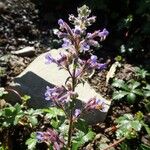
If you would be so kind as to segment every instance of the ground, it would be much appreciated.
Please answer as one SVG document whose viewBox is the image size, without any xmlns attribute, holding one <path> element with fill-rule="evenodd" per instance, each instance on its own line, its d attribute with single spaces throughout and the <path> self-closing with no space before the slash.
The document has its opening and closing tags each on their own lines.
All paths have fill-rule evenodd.
<svg viewBox="0 0 150 150">
<path fill-rule="evenodd" d="M 13 78 L 20 74 L 29 64 L 31 62 L 40 54 L 54 47 L 59 45 L 59 41 L 55 40 L 52 40 L 51 35 L 51 30 L 42 28 L 38 14 L 38 10 L 36 8 L 34 4 L 27 0 L 22 0 L 18 2 L 18 0 L 7 0 L 3 2 L 0 2 L 0 20 L 1 18 L 0 25 L 0 60 L 1 66 L 4 71 L 1 77 L 1 86 L 5 87 L 10 85 L 9 84 L 13 79 Z M 114 126 L 113 121 L 119 116 L 126 113 L 134 113 L 140 110 L 144 112 L 144 108 L 142 104 L 139 103 L 136 108 L 132 105 L 130 105 L 125 102 L 115 102 L 113 101 L 105 122 L 97 125 L 93 126 L 93 130 L 97 131 L 97 138 L 100 133 L 104 135 L 109 139 L 108 143 L 115 141 L 115 136 L 113 132 L 106 130 L 112 126 Z M 108 50 L 106 50 L 107 55 L 103 53 L 100 57 L 104 58 L 104 61 L 108 62 L 108 66 L 107 69 L 100 72 L 96 71 L 94 75 L 88 81 L 93 87 L 96 91 L 101 93 L 103 97 L 112 101 L 112 88 L 110 84 L 106 85 L 106 76 L 111 66 L 115 60 L 116 53 L 111 51 L 109 56 Z M 134 64 L 128 62 L 131 61 L 123 60 L 121 68 L 117 69 L 115 76 L 120 79 L 129 79 L 133 78 L 134 71 L 133 70 Z M 16 51 L 27 46 L 31 46 L 35 47 L 35 54 L 32 56 L 19 56 L 11 54 L 12 51 Z M 145 114 L 145 118 L 150 125 L 150 120 L 148 120 L 148 114 Z M 133 142 L 135 143 L 132 145 L 133 149 L 136 144 L 141 140 Z M 141 136 L 144 140 L 145 135 L 141 132 Z M 26 5 L 24 5 L 24 1 L 26 1 Z M 130 140 L 130 145 L 132 142 Z M 96 143 L 96 139 L 94 144 Z"/>
</svg>

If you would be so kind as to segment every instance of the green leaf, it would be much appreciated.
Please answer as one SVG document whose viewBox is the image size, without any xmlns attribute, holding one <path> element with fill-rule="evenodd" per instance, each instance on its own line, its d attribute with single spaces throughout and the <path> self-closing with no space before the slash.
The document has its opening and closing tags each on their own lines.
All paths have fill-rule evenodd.
<svg viewBox="0 0 150 150">
<path fill-rule="evenodd" d="M 131 123 L 132 128 L 136 131 L 140 131 L 142 127 L 142 124 L 137 120 L 133 121 Z"/>
<path fill-rule="evenodd" d="M 6 117 L 7 116 L 11 116 L 15 110 L 16 109 L 12 106 L 11 106 L 7 108 L 5 108 L 4 112 Z"/>
<path fill-rule="evenodd" d="M 149 146 L 145 144 L 141 144 L 140 149 L 137 150 L 150 150 L 150 146 Z"/>
<path fill-rule="evenodd" d="M 131 88 L 134 89 L 140 86 L 140 83 L 136 81 L 132 81 L 134 82 L 131 82 Z"/>
<path fill-rule="evenodd" d="M 35 139 L 31 139 L 31 138 L 27 140 L 26 145 L 28 145 L 28 150 L 35 150 L 36 144 L 37 144 L 37 140 Z"/>
<path fill-rule="evenodd" d="M 33 132 L 30 137 L 26 142 L 25 144 L 28 146 L 28 150 L 35 150 L 37 142 L 36 134 L 37 133 Z"/>
<path fill-rule="evenodd" d="M 143 94 L 141 90 L 139 89 L 134 89 L 132 92 L 140 96 L 143 96 Z"/>
<path fill-rule="evenodd" d="M 25 96 L 21 97 L 22 100 L 26 102 L 27 101 L 32 97 L 28 95 L 23 95 Z"/>
<path fill-rule="evenodd" d="M 46 116 L 47 117 L 51 119 L 52 118 L 54 118 L 58 116 L 65 116 L 65 115 L 64 111 L 55 107 L 52 107 L 47 109 L 42 109 L 44 110 L 42 111 L 47 113 Z"/>
<path fill-rule="evenodd" d="M 58 128 L 59 123 L 58 120 L 51 119 L 51 121 L 50 122 L 53 127 L 54 128 Z"/>
<path fill-rule="evenodd" d="M 37 125 L 38 121 L 36 117 L 34 116 L 33 116 L 29 117 L 29 119 L 30 123 L 34 126 Z"/>
<path fill-rule="evenodd" d="M 0 87 L 0 97 L 1 97 L 6 94 L 8 94 L 7 90 L 6 92 L 5 89 L 2 87 Z"/>
<path fill-rule="evenodd" d="M 112 84 L 113 87 L 122 88 L 125 86 L 125 82 L 123 80 L 119 79 L 115 79 L 113 83 Z"/>
<path fill-rule="evenodd" d="M 85 143 L 91 140 L 95 137 L 95 133 L 93 131 L 89 131 L 82 139 L 83 142 Z"/>
<path fill-rule="evenodd" d="M 134 93 L 129 93 L 127 96 L 127 98 L 128 102 L 133 103 L 135 102 L 136 96 Z"/>
<path fill-rule="evenodd" d="M 77 136 L 76 140 L 73 140 L 72 149 L 73 150 L 78 150 L 82 145 L 91 140 L 93 140 L 94 136 L 95 138 L 95 133 L 93 131 L 89 131 L 86 135 L 82 135 L 85 133 L 81 132 L 80 131 L 80 136 L 78 133 Z"/>
<path fill-rule="evenodd" d="M 128 94 L 128 92 L 122 91 L 115 91 L 113 94 L 113 99 L 116 100 L 122 99 L 124 97 Z"/>
<path fill-rule="evenodd" d="M 88 131 L 88 126 L 87 122 L 83 119 L 79 118 L 77 122 L 75 123 L 75 127 L 79 130 L 85 133 L 89 132 Z"/>
<path fill-rule="evenodd" d="M 23 115 L 24 114 L 19 114 L 21 115 L 16 115 L 14 121 L 14 123 L 12 124 L 17 125 L 21 117 L 22 119 Z"/>
<path fill-rule="evenodd" d="M 150 136 L 150 128 L 147 124 L 143 123 L 142 124 L 144 127 L 149 136 Z"/>
<path fill-rule="evenodd" d="M 144 91 L 144 96 L 146 97 L 150 97 L 150 91 Z"/>
</svg>

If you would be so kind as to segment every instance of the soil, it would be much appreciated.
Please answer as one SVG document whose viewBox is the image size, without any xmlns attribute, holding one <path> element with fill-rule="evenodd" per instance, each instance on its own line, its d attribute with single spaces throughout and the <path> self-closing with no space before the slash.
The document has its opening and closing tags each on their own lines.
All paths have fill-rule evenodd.
<svg viewBox="0 0 150 150">
<path fill-rule="evenodd" d="M 29 64 L 32 61 L 40 54 L 46 51 L 54 46 L 58 46 L 59 42 L 56 40 L 54 41 L 50 30 L 43 25 L 43 27 L 41 26 L 42 24 L 40 21 L 38 10 L 35 5 L 31 1 L 27 0 L 6 0 L 1 2 L 0 3 L 0 58 L 0 62 L 1 66 L 5 71 L 1 76 L 1 86 L 5 87 L 9 85 L 13 78 L 20 74 Z M 128 113 L 133 113 L 133 114 L 139 110 L 143 110 L 144 109 L 142 105 L 138 104 L 136 108 L 130 105 L 125 102 L 112 102 L 112 104 L 105 121 L 106 122 L 93 126 L 93 130 L 95 130 L 98 134 L 100 133 L 106 136 L 110 141 L 108 142 L 113 142 L 116 138 L 113 131 L 108 132 L 107 129 L 114 126 L 113 121 L 118 117 L 123 114 Z M 108 65 L 108 69 L 104 70 L 100 72 L 95 72 L 94 76 L 88 81 L 93 87 L 96 91 L 101 93 L 103 97 L 111 101 L 112 101 L 112 88 L 110 84 L 106 85 L 106 76 L 111 65 L 114 61 L 116 54 L 111 51 L 111 55 L 106 54 L 100 56 L 106 58 L 103 60 L 107 61 L 112 60 Z M 122 67 L 117 71 L 115 76 L 120 79 L 124 79 L 128 80 L 134 77 L 133 67 L 135 66 L 124 60 Z M 12 55 L 10 51 L 15 51 L 27 46 L 34 46 L 36 51 L 35 55 L 31 57 L 30 56 L 22 57 L 16 55 Z M 145 117 L 148 118 L 146 113 Z M 141 135 L 143 138 L 145 136 Z"/>
</svg>

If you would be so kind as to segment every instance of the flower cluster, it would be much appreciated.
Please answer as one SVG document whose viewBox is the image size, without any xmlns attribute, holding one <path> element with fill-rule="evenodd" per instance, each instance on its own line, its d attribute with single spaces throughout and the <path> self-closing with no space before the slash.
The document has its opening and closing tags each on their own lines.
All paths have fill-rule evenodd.
<svg viewBox="0 0 150 150">
<path fill-rule="evenodd" d="M 45 96 L 45 100 L 50 101 L 55 105 L 60 106 L 61 104 L 65 104 L 72 100 L 72 98 L 77 98 L 78 96 L 76 92 L 67 90 L 66 89 L 64 86 L 60 87 L 54 87 L 50 88 L 48 85 L 46 88 Z"/>
<path fill-rule="evenodd" d="M 102 100 L 95 98 L 91 98 L 87 103 L 85 106 L 84 110 L 88 111 L 92 110 L 97 109 L 103 112 L 107 112 L 107 105 L 104 100 L 100 99 Z"/>
<path fill-rule="evenodd" d="M 63 39 L 63 43 L 62 46 L 63 48 L 67 48 L 74 47 L 76 51 L 76 53 L 84 53 L 90 50 L 90 46 L 99 47 L 99 43 L 94 39 L 100 37 L 100 41 L 105 40 L 105 39 L 109 33 L 105 28 L 102 30 L 98 30 L 93 33 L 87 33 L 86 35 L 86 30 L 88 26 L 95 22 L 96 18 L 95 16 L 89 17 L 89 16 L 91 12 L 88 7 L 85 5 L 78 9 L 78 17 L 73 16 L 75 15 L 70 15 L 69 18 L 69 20 L 76 26 L 72 29 L 64 20 L 60 19 L 59 18 L 58 23 L 60 27 L 60 32 L 59 30 L 55 33 L 59 36 L 58 37 Z"/>
<path fill-rule="evenodd" d="M 48 130 L 44 132 L 36 132 L 36 137 L 39 142 L 43 142 L 50 143 L 53 145 L 53 149 L 56 150 L 60 150 L 62 147 L 63 149 L 64 141 L 59 135 L 56 131 L 49 128 L 50 129 L 46 129 Z"/>
<path fill-rule="evenodd" d="M 66 80 L 65 86 L 57 87 L 52 88 L 47 86 L 45 94 L 45 99 L 51 102 L 55 105 L 61 108 L 65 113 L 69 120 L 68 139 L 67 147 L 71 148 L 71 143 L 72 131 L 74 126 L 74 122 L 80 117 L 82 113 L 90 111 L 94 109 L 97 109 L 103 112 L 107 112 L 107 107 L 105 102 L 96 98 L 91 98 L 85 105 L 82 109 L 76 109 L 76 102 L 78 95 L 75 91 L 78 84 L 82 79 L 81 77 L 87 72 L 96 69 L 101 70 L 106 68 L 106 63 L 99 63 L 97 55 L 92 55 L 91 50 L 92 47 L 99 47 L 99 42 L 96 40 L 98 39 L 101 41 L 105 40 L 109 33 L 105 28 L 102 30 L 98 30 L 92 33 L 86 33 L 86 28 L 96 21 L 96 16 L 89 17 L 91 12 L 88 7 L 85 5 L 78 9 L 78 16 L 70 15 L 69 19 L 74 26 L 72 29 L 64 20 L 60 19 L 58 20 L 59 28 L 55 33 L 58 37 L 62 39 L 63 43 L 62 45 L 63 49 L 55 59 L 49 52 L 45 57 L 48 64 L 53 63 L 57 64 L 60 69 L 65 69 L 69 73 L 69 77 Z M 55 131 L 51 129 L 45 132 L 37 132 L 37 136 L 38 140 L 43 141 L 51 142 L 54 146 L 55 149 L 60 146 L 61 141 L 58 137 L 58 135 Z M 81 58 L 81 56 L 86 53 L 89 58 Z"/>
</svg>

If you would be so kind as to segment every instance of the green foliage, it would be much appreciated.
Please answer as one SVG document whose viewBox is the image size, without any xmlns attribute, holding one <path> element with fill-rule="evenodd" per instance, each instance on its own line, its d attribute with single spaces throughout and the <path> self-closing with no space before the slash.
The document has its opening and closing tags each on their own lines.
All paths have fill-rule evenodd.
<svg viewBox="0 0 150 150">
<path fill-rule="evenodd" d="M 42 114 L 42 111 L 39 109 L 35 110 L 31 108 L 31 109 L 24 110 L 24 107 L 18 103 L 13 106 L 11 105 L 2 109 L 1 108 L 0 115 L 0 127 L 4 128 L 7 127 L 12 126 L 16 126 L 18 124 L 23 125 L 34 126 L 38 124 L 38 120 L 37 117 Z"/>
<path fill-rule="evenodd" d="M 149 74 L 148 71 L 144 69 L 137 67 L 135 67 L 135 76 L 140 77 L 138 78 L 144 79 L 149 76 L 150 76 L 150 72 Z"/>
<path fill-rule="evenodd" d="M 74 137 L 73 136 L 72 146 L 72 150 L 77 150 L 87 142 L 91 141 L 95 136 L 95 133 L 93 131 L 89 130 L 87 133 L 81 132 L 83 131 L 78 131 Z"/>
<path fill-rule="evenodd" d="M 27 140 L 25 144 L 27 145 L 28 149 L 29 150 L 35 150 L 37 142 L 36 133 L 34 131 L 32 134 L 31 132 L 30 138 Z"/>
<path fill-rule="evenodd" d="M 146 123 L 145 125 L 143 118 L 143 114 L 140 112 L 138 112 L 134 115 L 136 116 L 134 116 L 130 114 L 125 114 L 122 116 L 116 119 L 115 122 L 117 124 L 116 128 L 117 127 L 116 135 L 119 140 L 121 138 L 124 137 L 127 139 L 129 139 L 136 138 L 138 136 L 138 132 L 140 132 L 143 126 L 149 135 L 150 133 L 150 129 Z"/>
<path fill-rule="evenodd" d="M 140 121 L 136 119 L 130 114 L 125 114 L 122 116 L 115 120 L 117 121 L 115 121 L 117 124 L 117 128 L 118 128 L 116 132 L 116 135 L 119 140 L 121 138 L 124 137 L 128 139 L 136 138 L 137 136 L 137 131 L 138 133 L 141 129 L 142 125 Z"/>
<path fill-rule="evenodd" d="M 6 68 L 2 67 L 0 67 L 0 77 L 6 75 Z"/>
<path fill-rule="evenodd" d="M 139 96 L 143 96 L 142 89 L 141 91 L 140 85 L 142 85 L 138 82 L 134 80 L 130 80 L 126 83 L 124 83 L 126 82 L 120 79 L 115 79 L 112 84 L 112 86 L 116 88 L 117 89 L 119 90 L 114 91 L 113 95 L 113 99 L 116 100 L 117 100 L 121 99 L 125 97 L 129 103 L 134 103 L 138 95 Z"/>
<path fill-rule="evenodd" d="M 142 145 L 141 143 L 140 148 L 137 149 L 139 150 L 150 150 L 150 146 L 143 144 Z"/>
<path fill-rule="evenodd" d="M 4 95 L 8 93 L 3 87 L 0 87 L 0 98 Z"/>
</svg>

